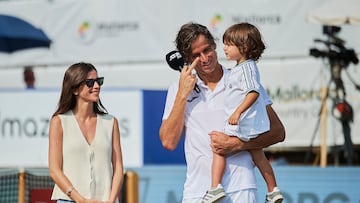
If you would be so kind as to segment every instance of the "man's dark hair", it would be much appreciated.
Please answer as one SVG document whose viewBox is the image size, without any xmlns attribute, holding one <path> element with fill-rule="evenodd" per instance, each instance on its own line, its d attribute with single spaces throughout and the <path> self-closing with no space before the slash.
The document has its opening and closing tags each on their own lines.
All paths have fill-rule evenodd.
<svg viewBox="0 0 360 203">
<path fill-rule="evenodd" d="M 216 47 L 215 39 L 207 28 L 207 27 L 197 23 L 191 22 L 190 23 L 184 24 L 180 29 L 177 35 L 175 42 L 177 48 L 180 53 L 183 57 L 185 62 L 188 63 L 190 59 L 191 51 L 191 45 L 199 36 L 204 35 L 208 42 L 212 47 L 213 45 Z"/>
</svg>

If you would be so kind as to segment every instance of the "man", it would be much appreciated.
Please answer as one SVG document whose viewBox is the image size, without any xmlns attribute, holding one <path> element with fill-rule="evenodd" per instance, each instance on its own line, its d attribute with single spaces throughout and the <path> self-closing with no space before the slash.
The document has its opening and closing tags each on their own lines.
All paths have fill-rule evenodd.
<svg viewBox="0 0 360 203">
<path fill-rule="evenodd" d="M 32 66 L 25 66 L 24 69 L 23 73 L 23 77 L 26 87 L 26 89 L 35 89 L 35 76 Z"/>
<path fill-rule="evenodd" d="M 221 202 L 242 202 L 253 203 L 257 202 L 257 194 L 254 167 L 250 154 L 245 149 L 262 148 L 284 140 L 285 136 L 285 131 L 280 121 L 270 105 L 267 106 L 268 115 L 270 120 L 270 131 L 246 143 L 236 137 L 226 135 L 222 133 L 224 118 L 224 76 L 228 71 L 219 64 L 217 57 L 215 40 L 209 31 L 205 26 L 194 23 L 189 23 L 182 26 L 176 38 L 176 46 L 186 62 L 191 65 L 182 69 L 178 82 L 169 87 L 160 133 L 160 138 L 164 147 L 169 150 L 174 150 L 179 143 L 183 130 L 185 134 L 185 154 L 187 165 L 187 171 L 182 203 L 199 203 L 210 185 L 211 173 L 212 152 L 227 156 L 227 164 L 222 181 L 227 195 Z M 200 94 L 193 90 L 196 83 L 200 89 Z M 197 74 L 192 74 L 195 68 Z"/>
</svg>

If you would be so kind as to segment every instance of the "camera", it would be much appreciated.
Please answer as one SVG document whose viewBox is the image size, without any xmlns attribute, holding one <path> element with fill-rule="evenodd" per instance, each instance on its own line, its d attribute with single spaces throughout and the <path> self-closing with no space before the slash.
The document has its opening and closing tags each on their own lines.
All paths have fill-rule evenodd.
<svg viewBox="0 0 360 203">
<path fill-rule="evenodd" d="M 341 28 L 337 26 L 329 26 L 325 25 L 324 27 L 323 25 L 323 34 L 325 34 L 329 36 L 333 36 L 341 31 Z"/>
<path fill-rule="evenodd" d="M 311 48 L 310 51 L 310 55 L 317 58 L 317 57 L 328 58 L 330 61 L 330 63 L 338 62 L 343 68 L 346 68 L 350 63 L 357 64 L 359 61 L 357 55 L 353 49 L 348 49 L 344 46 L 345 42 L 345 41 L 340 38 L 336 36 L 341 30 L 341 28 L 337 26 L 332 26 L 326 25 L 324 26 L 323 27 L 323 34 L 328 36 L 328 40 L 315 39 L 314 42 L 320 42 L 326 45 L 327 49 L 325 50 L 320 50 L 316 48 Z"/>
</svg>

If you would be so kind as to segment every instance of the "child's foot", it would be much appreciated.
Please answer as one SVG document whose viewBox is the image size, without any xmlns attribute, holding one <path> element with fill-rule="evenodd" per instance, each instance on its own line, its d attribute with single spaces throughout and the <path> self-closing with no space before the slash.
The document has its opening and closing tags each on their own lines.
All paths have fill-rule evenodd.
<svg viewBox="0 0 360 203">
<path fill-rule="evenodd" d="M 216 202 L 225 197 L 225 192 L 220 183 L 216 188 L 212 188 L 206 192 L 206 193 L 202 199 L 201 203 L 212 203 Z"/>
<path fill-rule="evenodd" d="M 283 200 L 283 196 L 280 191 L 279 188 L 275 187 L 272 192 L 266 194 L 266 199 L 265 203 L 281 203 Z"/>
</svg>

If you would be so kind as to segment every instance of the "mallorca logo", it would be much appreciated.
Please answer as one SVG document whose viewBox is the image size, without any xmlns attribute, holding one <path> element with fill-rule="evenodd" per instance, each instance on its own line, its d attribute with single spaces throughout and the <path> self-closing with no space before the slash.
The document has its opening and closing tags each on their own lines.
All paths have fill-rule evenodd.
<svg viewBox="0 0 360 203">
<path fill-rule="evenodd" d="M 218 24 L 222 22 L 222 16 L 218 14 L 216 14 L 211 20 L 210 25 L 213 30 L 216 30 L 218 25 Z"/>
<path fill-rule="evenodd" d="M 90 43 L 93 40 L 94 36 L 94 30 L 88 21 L 84 21 L 79 27 L 77 31 L 78 33 L 78 35 L 82 42 Z"/>
</svg>

